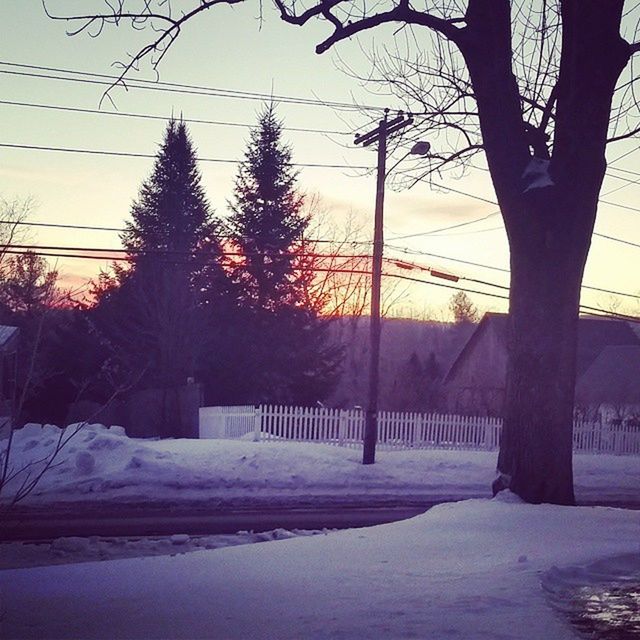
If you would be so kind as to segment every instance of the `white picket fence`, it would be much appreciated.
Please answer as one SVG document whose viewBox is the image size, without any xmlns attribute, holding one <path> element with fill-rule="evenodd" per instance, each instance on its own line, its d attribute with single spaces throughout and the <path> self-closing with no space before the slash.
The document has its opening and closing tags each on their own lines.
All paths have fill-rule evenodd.
<svg viewBox="0 0 640 640">
<path fill-rule="evenodd" d="M 640 430 L 629 425 L 625 426 L 619 425 L 615 426 L 606 424 L 575 421 L 573 432 L 573 444 L 574 452 L 589 453 L 606 453 L 620 455 L 640 455 Z"/>
<path fill-rule="evenodd" d="M 200 438 L 250 438 L 254 440 L 271 441 L 281 440 L 326 443 L 348 447 L 358 447 L 362 445 L 364 425 L 364 413 L 359 409 L 344 410 L 319 407 L 311 408 L 264 405 L 261 406 L 205 407 L 200 409 Z M 380 412 L 378 419 L 378 446 L 382 449 L 450 449 L 495 450 L 499 447 L 502 419 L 486 417 L 392 412 Z M 640 431 L 631 427 L 616 427 L 577 421 L 574 425 L 574 451 L 582 453 L 608 453 L 620 455 L 640 455 Z"/>
<path fill-rule="evenodd" d="M 378 417 L 378 447 L 384 449 L 434 448 L 492 450 L 498 447 L 501 424 L 500 419 L 483 417 L 393 412 L 379 412 Z M 256 419 L 260 421 L 259 436 L 255 439 L 268 440 L 287 440 L 320 442 L 349 447 L 358 447 L 362 445 L 365 418 L 361 409 L 344 410 L 321 408 L 307 408 L 280 406 L 261 406 L 256 413 Z"/>
<path fill-rule="evenodd" d="M 255 431 L 257 418 L 256 408 L 252 405 L 249 406 L 225 406 L 201 407 L 199 411 L 199 438 L 237 439 Z"/>
</svg>

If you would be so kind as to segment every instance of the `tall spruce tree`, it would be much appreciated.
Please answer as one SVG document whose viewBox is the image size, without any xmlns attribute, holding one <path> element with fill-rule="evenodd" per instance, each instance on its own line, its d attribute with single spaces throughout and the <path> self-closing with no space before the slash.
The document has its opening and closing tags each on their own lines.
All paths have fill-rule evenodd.
<svg viewBox="0 0 640 640">
<path fill-rule="evenodd" d="M 147 387 L 170 388 L 185 384 L 195 373 L 198 355 L 204 347 L 202 296 L 225 280 L 219 263 L 220 249 L 217 239 L 217 227 L 202 187 L 194 149 L 185 124 L 171 119 L 168 124 L 150 176 L 143 184 L 131 212 L 132 218 L 122 235 L 122 242 L 128 253 L 129 266 L 116 268 L 114 280 L 104 280 L 99 291 L 99 313 L 102 317 L 101 325 L 115 346 L 119 356 L 133 376 L 143 371 L 141 385 Z"/>
<path fill-rule="evenodd" d="M 297 174 L 291 166 L 291 149 L 281 141 L 282 124 L 277 120 L 273 105 L 269 105 L 259 116 L 258 126 L 251 131 L 250 141 L 236 179 L 233 201 L 229 204 L 232 212 L 230 219 L 233 236 L 243 255 L 244 262 L 237 272 L 242 288 L 245 301 L 250 307 L 273 310 L 282 305 L 289 305 L 298 301 L 300 284 L 293 270 L 295 258 L 295 245 L 299 244 L 309 221 L 302 215 L 303 197 L 296 189 Z"/>
<path fill-rule="evenodd" d="M 267 401 L 311 404 L 328 396 L 335 382 L 341 358 L 341 349 L 329 343 L 326 321 L 306 304 L 307 275 L 299 269 L 304 234 L 309 222 L 302 211 L 304 198 L 297 188 L 297 172 L 291 167 L 292 150 L 281 140 L 282 126 L 271 103 L 260 115 L 257 126 L 251 131 L 249 144 L 237 175 L 231 208 L 230 225 L 234 241 L 243 257 L 233 272 L 239 288 L 243 317 L 238 354 L 244 353 L 245 402 Z"/>
</svg>

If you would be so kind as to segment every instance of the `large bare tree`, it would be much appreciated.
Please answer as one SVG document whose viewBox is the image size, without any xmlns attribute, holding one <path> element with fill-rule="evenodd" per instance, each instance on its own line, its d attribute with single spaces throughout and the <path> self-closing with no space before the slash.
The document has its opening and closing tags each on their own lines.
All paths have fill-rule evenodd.
<svg viewBox="0 0 640 640">
<path fill-rule="evenodd" d="M 407 56 L 392 47 L 375 58 L 376 67 L 392 91 L 404 98 L 430 132 L 444 132 L 449 145 L 430 158 L 423 175 L 465 163 L 476 153 L 484 153 L 507 231 L 511 252 L 510 333 L 504 430 L 498 462 L 499 482 L 530 502 L 574 503 L 572 472 L 572 415 L 580 286 L 596 217 L 599 194 L 606 169 L 605 149 L 608 142 L 635 134 L 632 112 L 635 107 L 633 57 L 640 49 L 631 20 L 638 3 L 621 0 L 388 0 L 376 2 L 337 0 L 273 0 L 283 20 L 300 27 L 318 19 L 328 26 L 328 35 L 315 49 L 321 54 L 341 41 L 375 28 L 392 37 L 385 25 L 393 22 L 406 40 Z M 108 0 L 105 12 L 61 17 L 74 22 L 76 32 L 96 33 L 110 25 L 150 26 L 151 41 L 124 66 L 124 75 L 147 55 L 158 63 L 187 22 L 221 4 L 236 4 L 243 0 L 189 0 L 178 14 L 167 0 Z"/>
</svg>

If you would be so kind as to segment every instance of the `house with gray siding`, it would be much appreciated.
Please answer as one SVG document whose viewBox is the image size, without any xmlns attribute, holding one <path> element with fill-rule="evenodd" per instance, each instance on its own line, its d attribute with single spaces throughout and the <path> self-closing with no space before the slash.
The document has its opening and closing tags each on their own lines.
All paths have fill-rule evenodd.
<svg viewBox="0 0 640 640">
<path fill-rule="evenodd" d="M 445 408 L 449 413 L 497 416 L 502 415 L 504 401 L 507 355 L 507 314 L 486 313 L 446 374 L 444 381 Z M 579 384 L 581 378 L 607 347 L 640 347 L 640 339 L 627 322 L 613 319 L 586 316 L 580 318 L 578 328 L 577 379 Z M 609 358 L 614 358 L 622 352 L 615 350 Z M 621 371 L 619 376 L 624 377 L 625 373 Z M 590 374 L 590 379 L 598 374 Z"/>
</svg>

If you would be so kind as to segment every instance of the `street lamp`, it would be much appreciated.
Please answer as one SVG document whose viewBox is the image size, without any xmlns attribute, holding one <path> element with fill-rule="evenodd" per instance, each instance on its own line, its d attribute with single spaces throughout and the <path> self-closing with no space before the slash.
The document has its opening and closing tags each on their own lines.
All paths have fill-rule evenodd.
<svg viewBox="0 0 640 640">
<path fill-rule="evenodd" d="M 370 349 L 368 395 L 363 443 L 363 464 L 373 464 L 375 460 L 375 451 L 377 439 L 377 415 L 378 411 L 381 316 L 380 308 L 383 247 L 383 217 L 385 180 L 388 174 L 409 155 L 427 155 L 430 149 L 430 143 L 425 141 L 416 142 L 408 152 L 394 164 L 390 170 L 386 172 L 386 145 L 388 136 L 413 122 L 411 117 L 405 118 L 401 115 L 389 122 L 386 115 L 375 130 L 356 137 L 355 144 L 366 146 L 377 141 L 378 147 L 377 181 L 372 262 L 371 310 L 370 315 Z"/>
<path fill-rule="evenodd" d="M 431 146 L 428 141 L 418 141 L 397 161 L 394 164 L 390 169 L 386 171 L 385 178 L 389 176 L 397 166 L 401 163 L 410 155 L 415 155 L 424 156 L 428 154 L 430 150 Z"/>
</svg>

